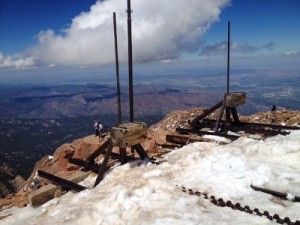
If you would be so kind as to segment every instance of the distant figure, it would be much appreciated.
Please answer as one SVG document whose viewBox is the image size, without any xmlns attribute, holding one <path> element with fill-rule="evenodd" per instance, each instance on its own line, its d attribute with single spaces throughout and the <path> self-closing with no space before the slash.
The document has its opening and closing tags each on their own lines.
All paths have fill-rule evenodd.
<svg viewBox="0 0 300 225">
<path fill-rule="evenodd" d="M 274 112 L 276 111 L 276 105 L 272 105 L 272 107 L 271 111 Z"/>
<path fill-rule="evenodd" d="M 99 134 L 99 124 L 96 120 L 94 124 L 95 132 L 95 136 L 99 136 L 100 132 Z"/>
<path fill-rule="evenodd" d="M 100 141 L 102 134 L 101 130 L 102 131 L 103 130 L 103 126 L 100 121 L 95 121 L 94 125 L 95 131 L 95 136 L 99 136 L 99 141 Z"/>
<path fill-rule="evenodd" d="M 98 126 L 99 138 L 99 140 L 102 135 L 103 126 L 100 121 L 99 123 L 98 121 Z"/>
</svg>

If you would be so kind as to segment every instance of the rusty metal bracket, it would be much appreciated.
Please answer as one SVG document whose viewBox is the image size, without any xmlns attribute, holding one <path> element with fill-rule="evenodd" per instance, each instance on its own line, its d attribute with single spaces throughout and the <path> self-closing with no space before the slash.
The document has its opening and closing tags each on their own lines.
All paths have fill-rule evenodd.
<svg viewBox="0 0 300 225">
<path fill-rule="evenodd" d="M 110 143 L 110 139 L 107 139 L 104 143 L 89 156 L 86 160 L 91 162 L 102 153 L 105 151 Z"/>
<path fill-rule="evenodd" d="M 71 163 L 75 165 L 83 167 L 87 170 L 90 170 L 96 173 L 98 173 L 99 169 L 101 165 L 97 164 L 94 163 L 89 161 L 75 158 L 69 158 L 69 163 Z"/>
<path fill-rule="evenodd" d="M 107 151 L 104 158 L 100 168 L 99 167 L 98 175 L 95 182 L 94 187 L 96 187 L 100 182 L 103 179 L 104 175 L 104 174 L 107 170 L 107 166 L 112 150 L 112 146 L 110 143 L 107 148 Z"/>
<path fill-rule="evenodd" d="M 44 178 L 56 184 L 61 186 L 66 189 L 71 190 L 73 190 L 79 192 L 86 189 L 87 188 L 78 184 L 67 180 L 60 177 L 54 175 L 41 170 L 38 170 L 38 174 L 39 176 Z"/>
<path fill-rule="evenodd" d="M 180 133 L 186 134 L 193 133 L 193 134 L 206 135 L 218 136 L 227 138 L 231 140 L 235 140 L 239 138 L 239 136 L 225 134 L 221 133 L 217 133 L 205 131 L 201 131 L 196 129 L 190 129 L 176 128 L 176 131 Z"/>
</svg>

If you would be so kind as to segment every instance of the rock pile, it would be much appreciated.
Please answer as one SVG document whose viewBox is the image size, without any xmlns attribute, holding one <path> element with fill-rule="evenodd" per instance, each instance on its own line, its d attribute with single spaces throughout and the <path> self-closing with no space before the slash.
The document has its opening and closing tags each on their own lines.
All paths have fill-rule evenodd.
<svg viewBox="0 0 300 225">
<path fill-rule="evenodd" d="M 286 126 L 300 126 L 300 111 L 282 110 L 278 111 L 261 112 L 247 116 L 243 116 L 239 115 L 240 120 L 244 122 L 260 123 L 281 125 Z M 172 131 L 178 127 L 183 128 L 189 128 L 188 121 L 192 121 L 195 117 L 200 115 L 204 112 L 205 108 L 195 108 L 191 109 L 181 110 L 174 111 L 166 116 L 165 118 L 156 124 L 150 127 L 150 130 L 153 132 L 161 130 Z M 212 119 L 216 119 L 218 115 L 219 111 L 217 110 L 206 118 Z"/>
</svg>

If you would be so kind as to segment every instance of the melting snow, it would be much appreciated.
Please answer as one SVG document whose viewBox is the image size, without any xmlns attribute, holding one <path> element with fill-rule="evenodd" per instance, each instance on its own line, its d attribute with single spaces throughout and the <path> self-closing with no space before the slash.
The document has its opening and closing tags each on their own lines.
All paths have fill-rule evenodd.
<svg viewBox="0 0 300 225">
<path fill-rule="evenodd" d="M 13 214 L 0 222 L 0 224 L 22 225 L 29 224 L 41 224 L 45 225 L 62 224 L 78 225 L 85 224 L 135 224 L 139 225 L 172 224 L 258 224 L 276 224 L 266 218 L 227 208 L 217 207 L 204 198 L 186 194 L 181 191 L 182 186 L 203 192 L 234 202 L 239 202 L 243 206 L 248 205 L 252 208 L 258 208 L 262 211 L 267 210 L 272 215 L 276 213 L 283 218 L 287 216 L 293 221 L 300 220 L 300 203 L 283 200 L 261 192 L 254 191 L 250 186 L 251 184 L 287 193 L 289 198 L 300 195 L 300 131 L 295 131 L 287 136 L 278 136 L 262 140 L 256 140 L 244 137 L 223 146 L 217 143 L 199 142 L 187 145 L 164 156 L 166 161 L 160 165 L 139 161 L 116 167 L 107 173 L 104 180 L 95 188 L 76 193 L 69 192 L 60 198 L 54 199 L 37 208 L 29 207 L 20 209 L 14 208 L 7 209 L 0 212 L 0 217 L 9 214 Z M 80 184 L 91 188 L 96 177 L 90 176 Z"/>
</svg>

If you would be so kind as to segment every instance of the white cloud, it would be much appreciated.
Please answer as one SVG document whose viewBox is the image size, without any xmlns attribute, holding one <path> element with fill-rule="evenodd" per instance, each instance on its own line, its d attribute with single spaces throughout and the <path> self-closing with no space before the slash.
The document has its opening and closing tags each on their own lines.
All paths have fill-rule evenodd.
<svg viewBox="0 0 300 225">
<path fill-rule="evenodd" d="M 246 43 L 241 44 L 241 43 L 234 42 L 230 45 L 232 53 L 247 53 L 245 54 L 257 52 L 265 50 L 269 52 L 269 51 L 273 51 L 273 50 L 276 46 L 275 42 L 270 41 L 270 42 L 264 44 L 260 46 L 251 45 Z M 210 56 L 224 55 L 227 54 L 227 41 L 222 41 L 224 42 L 216 43 L 217 44 L 203 46 L 200 53 L 201 55 Z"/>
<path fill-rule="evenodd" d="M 288 51 L 290 52 L 286 52 L 285 55 L 288 56 L 299 56 L 300 54 L 300 52 L 294 51 Z"/>
<path fill-rule="evenodd" d="M 33 57 L 25 57 L 19 54 L 14 54 L 16 55 L 10 56 L 6 55 L 0 52 L 0 68 L 8 68 L 25 69 L 32 68 L 35 64 Z"/>
<path fill-rule="evenodd" d="M 131 4 L 133 12 L 132 17 L 132 22 L 133 54 L 134 62 L 145 62 L 155 60 L 175 59 L 179 57 L 181 53 L 196 51 L 200 46 L 200 37 L 214 22 L 218 21 L 221 10 L 228 5 L 230 0 L 163 0 L 132 0 Z M 34 58 L 43 63 L 48 64 L 78 66 L 87 66 L 103 64 L 114 62 L 113 24 L 112 17 L 113 12 L 117 13 L 119 55 L 120 61 L 127 61 L 127 15 L 125 11 L 127 7 L 125 0 L 107 0 L 105 1 L 98 1 L 92 6 L 88 12 L 84 12 L 74 18 L 70 27 L 62 32 L 64 34 L 57 34 L 51 30 L 43 31 L 38 34 L 38 42 L 33 48 L 28 49 L 27 53 L 31 54 Z"/>
</svg>

